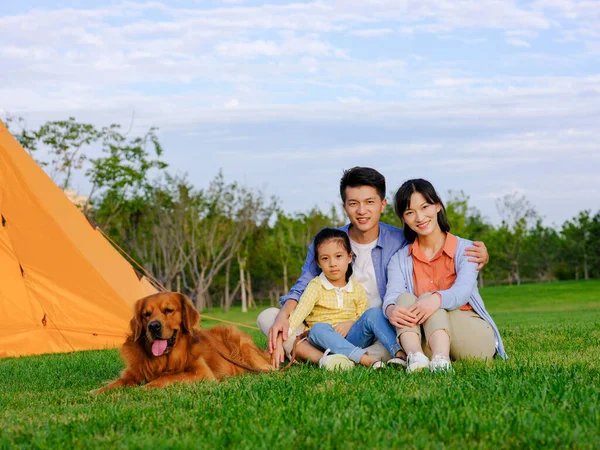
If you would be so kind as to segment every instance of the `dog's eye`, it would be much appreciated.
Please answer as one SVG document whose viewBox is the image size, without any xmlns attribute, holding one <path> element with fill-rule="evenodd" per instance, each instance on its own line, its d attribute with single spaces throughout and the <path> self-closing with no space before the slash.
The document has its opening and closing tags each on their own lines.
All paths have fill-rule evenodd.
<svg viewBox="0 0 600 450">
<path fill-rule="evenodd" d="M 167 307 L 164 311 L 165 314 L 169 314 L 173 312 L 175 310 L 168 308 Z"/>
<path fill-rule="evenodd" d="M 145 312 L 144 315 L 144 317 L 149 317 L 151 316 L 151 312 Z"/>
</svg>

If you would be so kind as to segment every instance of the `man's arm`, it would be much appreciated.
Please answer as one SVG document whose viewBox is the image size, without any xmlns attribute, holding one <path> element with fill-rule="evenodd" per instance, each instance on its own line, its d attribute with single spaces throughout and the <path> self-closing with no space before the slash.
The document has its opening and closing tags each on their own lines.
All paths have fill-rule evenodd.
<svg viewBox="0 0 600 450">
<path fill-rule="evenodd" d="M 268 333 L 268 351 L 272 354 L 276 347 L 278 335 L 281 334 L 284 340 L 287 339 L 289 331 L 289 317 L 298 304 L 298 301 L 290 298 L 284 303 Z"/>
<path fill-rule="evenodd" d="M 466 248 L 464 255 L 470 258 L 468 261 L 477 263 L 476 270 L 481 270 L 489 261 L 489 254 L 486 247 L 484 243 L 480 241 L 474 241 L 472 246 Z"/>
<path fill-rule="evenodd" d="M 288 300 L 292 299 L 298 302 L 306 287 L 311 280 L 321 272 L 315 261 L 314 247 L 312 242 L 308 249 L 308 253 L 300 277 L 291 289 L 288 294 L 281 297 L 280 300 L 280 304 L 282 308 Z"/>
</svg>

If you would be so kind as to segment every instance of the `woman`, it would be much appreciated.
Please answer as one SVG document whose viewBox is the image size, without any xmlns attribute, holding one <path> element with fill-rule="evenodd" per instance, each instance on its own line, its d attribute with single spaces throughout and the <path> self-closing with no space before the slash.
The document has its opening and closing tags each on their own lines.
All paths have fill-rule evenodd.
<svg viewBox="0 0 600 450">
<path fill-rule="evenodd" d="M 404 224 L 405 237 L 411 244 L 398 251 L 392 258 L 388 266 L 388 284 L 382 308 L 391 324 L 399 328 L 399 343 L 407 354 L 407 371 L 412 372 L 428 368 L 433 371 L 451 371 L 451 360 L 467 357 L 490 359 L 497 355 L 506 358 L 502 341 L 496 326 L 486 309 L 477 288 L 477 275 L 476 264 L 468 261 L 463 251 L 472 242 L 449 234 L 450 226 L 443 203 L 430 182 L 422 179 L 415 179 L 404 182 L 395 195 L 395 211 Z"/>
</svg>

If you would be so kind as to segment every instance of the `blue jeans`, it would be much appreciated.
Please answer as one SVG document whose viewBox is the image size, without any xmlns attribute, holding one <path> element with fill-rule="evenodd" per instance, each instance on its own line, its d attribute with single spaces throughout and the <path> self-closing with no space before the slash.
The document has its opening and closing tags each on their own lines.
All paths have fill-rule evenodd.
<svg viewBox="0 0 600 450">
<path fill-rule="evenodd" d="M 313 346 L 322 350 L 330 349 L 331 353 L 341 354 L 345 355 L 358 364 L 366 351 L 364 348 L 369 346 L 378 338 L 393 358 L 401 348 L 397 341 L 395 329 L 389 322 L 380 308 L 371 308 L 366 311 L 353 325 L 345 338 L 335 331 L 332 325 L 325 323 L 317 323 L 312 326 L 309 332 L 308 339 Z"/>
</svg>

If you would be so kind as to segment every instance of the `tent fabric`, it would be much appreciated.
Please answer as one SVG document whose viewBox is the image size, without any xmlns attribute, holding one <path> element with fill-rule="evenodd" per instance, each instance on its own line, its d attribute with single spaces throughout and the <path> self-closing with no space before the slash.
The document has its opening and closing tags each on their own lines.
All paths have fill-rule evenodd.
<svg viewBox="0 0 600 450">
<path fill-rule="evenodd" d="M 4 319 L 0 332 L 0 357 L 116 347 L 122 344 L 128 331 L 134 301 L 157 291 L 146 278 L 139 279 L 132 267 L 88 221 L 85 217 L 10 134 L 4 124 L 0 122 L 0 316 Z"/>
</svg>

